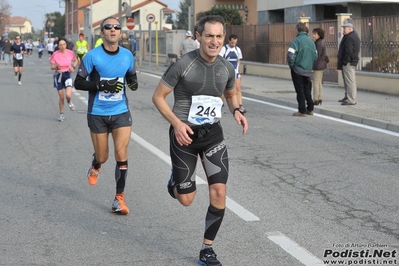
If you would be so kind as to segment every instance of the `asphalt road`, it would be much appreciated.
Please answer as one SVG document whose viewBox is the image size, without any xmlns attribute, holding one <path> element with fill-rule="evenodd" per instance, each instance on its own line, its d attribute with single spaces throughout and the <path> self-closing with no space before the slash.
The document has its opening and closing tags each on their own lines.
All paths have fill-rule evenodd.
<svg viewBox="0 0 399 266">
<path fill-rule="evenodd" d="M 190 207 L 183 207 L 166 192 L 166 185 L 170 172 L 168 141 L 168 124 L 161 116 L 151 102 L 151 95 L 160 77 L 143 73 L 139 74 L 139 88 L 137 92 L 128 91 L 133 121 L 133 132 L 129 150 L 129 175 L 126 188 L 126 202 L 130 209 L 129 216 L 113 215 L 110 210 L 115 191 L 113 146 L 110 140 L 110 158 L 103 166 L 99 182 L 95 187 L 89 186 L 85 177 L 93 150 L 86 121 L 87 93 L 74 91 L 73 101 L 76 107 L 75 111 L 66 110 L 64 122 L 58 122 L 58 96 L 52 85 L 52 74 L 47 59 L 40 62 L 35 55 L 25 59 L 22 86 L 18 86 L 10 66 L 0 65 L 0 86 L 2 94 L 0 101 L 0 160 L 1 164 L 0 181 L 0 265 L 196 265 L 201 245 L 208 199 L 206 179 L 200 163 L 197 168 L 198 188 L 196 199 Z M 399 247 L 399 203 L 398 198 L 399 182 L 397 178 L 399 160 L 398 137 L 319 116 L 304 119 L 291 116 L 294 109 L 262 102 L 245 100 L 250 128 L 245 136 L 230 114 L 226 114 L 222 119 L 230 160 L 230 175 L 228 183 L 228 209 L 213 248 L 224 265 L 270 265 L 285 266 L 308 265 L 331 265 L 323 262 L 332 259 L 342 260 L 345 265 L 377 265 L 392 259 L 388 265 L 397 265 L 396 251 Z M 171 104 L 174 96 L 167 98 Z"/>
</svg>

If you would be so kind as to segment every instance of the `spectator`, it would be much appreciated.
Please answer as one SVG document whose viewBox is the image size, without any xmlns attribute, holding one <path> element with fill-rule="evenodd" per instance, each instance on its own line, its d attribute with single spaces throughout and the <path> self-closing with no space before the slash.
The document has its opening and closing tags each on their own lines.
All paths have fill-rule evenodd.
<svg viewBox="0 0 399 266">
<path fill-rule="evenodd" d="M 4 55 L 5 66 L 6 64 L 7 66 L 9 62 L 10 65 L 13 65 L 12 62 L 11 47 L 12 45 L 9 39 L 5 39 L 3 46 L 2 51 Z"/>
<path fill-rule="evenodd" d="M 2 36 L 0 39 L 0 52 L 1 50 L 0 60 L 5 60 L 3 58 L 3 54 L 2 50 L 4 42 L 4 40 Z"/>
<path fill-rule="evenodd" d="M 295 39 L 290 44 L 287 54 L 287 61 L 291 71 L 291 75 L 297 96 L 298 108 L 298 112 L 293 113 L 293 116 L 305 117 L 307 115 L 313 115 L 314 105 L 311 94 L 311 83 L 310 79 L 314 62 L 317 58 L 317 51 L 314 42 L 309 37 L 306 31 L 306 25 L 300 21 L 296 26 L 298 33 Z"/>
<path fill-rule="evenodd" d="M 186 31 L 185 36 L 186 34 L 186 39 L 182 41 L 180 48 L 180 56 L 182 56 L 182 55 L 198 48 L 198 46 L 196 42 L 192 39 L 192 35 L 191 31 Z"/>
<path fill-rule="evenodd" d="M 133 55 L 132 48 L 132 44 L 130 40 L 129 41 L 126 33 L 122 33 L 122 36 L 120 40 L 119 41 L 119 46 L 121 46 L 127 49 L 132 52 Z"/>
<path fill-rule="evenodd" d="M 345 95 L 343 99 L 339 100 L 343 105 L 355 105 L 357 100 L 357 86 L 356 82 L 355 69 L 357 65 L 359 60 L 360 44 L 360 40 L 357 33 L 354 29 L 353 20 L 350 18 L 346 18 L 342 26 L 344 35 L 340 43 L 338 53 L 338 62 L 337 69 L 342 71 L 342 75 L 344 83 L 345 91 Z"/>
<path fill-rule="evenodd" d="M 136 41 L 132 36 L 130 39 L 132 46 L 132 52 L 135 57 L 136 54 Z"/>
<path fill-rule="evenodd" d="M 325 33 L 323 29 L 319 28 L 314 28 L 312 34 L 313 32 L 313 39 L 314 39 L 318 57 L 313 66 L 313 73 L 312 77 L 313 83 L 313 99 L 314 105 L 322 105 L 322 97 L 323 87 L 322 83 L 324 70 L 327 68 L 326 55 L 326 47 L 323 39 Z"/>
</svg>

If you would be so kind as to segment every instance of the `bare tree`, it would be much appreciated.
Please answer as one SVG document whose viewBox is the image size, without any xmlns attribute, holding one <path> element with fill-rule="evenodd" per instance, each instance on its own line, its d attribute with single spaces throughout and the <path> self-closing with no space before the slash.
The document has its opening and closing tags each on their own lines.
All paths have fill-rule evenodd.
<svg viewBox="0 0 399 266">
<path fill-rule="evenodd" d="M 11 5 L 6 1 L 8 0 L 0 0 L 0 36 L 3 36 L 4 34 L 4 30 L 6 25 L 9 24 L 9 20 L 11 15 Z"/>
</svg>

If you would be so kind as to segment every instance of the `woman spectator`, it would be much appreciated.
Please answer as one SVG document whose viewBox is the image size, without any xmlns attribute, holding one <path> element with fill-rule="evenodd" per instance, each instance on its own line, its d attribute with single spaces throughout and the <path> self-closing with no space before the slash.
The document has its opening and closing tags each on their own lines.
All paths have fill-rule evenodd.
<svg viewBox="0 0 399 266">
<path fill-rule="evenodd" d="M 319 28 L 315 28 L 313 31 L 313 39 L 314 39 L 318 57 L 314 63 L 313 68 L 313 73 L 312 77 L 313 81 L 313 97 L 314 105 L 322 105 L 322 95 L 323 87 L 322 83 L 324 70 L 327 68 L 326 57 L 326 47 L 323 39 L 325 33 L 323 29 Z"/>
</svg>

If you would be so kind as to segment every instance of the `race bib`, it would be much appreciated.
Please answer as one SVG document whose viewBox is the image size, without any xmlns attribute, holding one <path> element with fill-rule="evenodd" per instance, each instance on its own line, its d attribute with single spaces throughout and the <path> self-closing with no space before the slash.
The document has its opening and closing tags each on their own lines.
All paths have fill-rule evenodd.
<svg viewBox="0 0 399 266">
<path fill-rule="evenodd" d="M 104 90 L 105 91 L 99 91 L 99 97 L 98 99 L 102 101 L 119 101 L 123 99 L 124 90 L 122 90 L 118 93 L 114 92 L 114 93 Z M 124 78 L 118 78 L 118 81 L 124 83 Z M 113 78 L 101 78 L 101 80 L 110 80 Z"/>
<path fill-rule="evenodd" d="M 66 80 L 65 83 L 65 87 L 72 87 L 73 84 L 72 79 L 73 78 L 70 78 Z"/>
<path fill-rule="evenodd" d="M 16 53 L 16 59 L 18 60 L 22 60 L 23 59 L 23 55 L 20 53 Z"/>
<path fill-rule="evenodd" d="M 223 103 L 222 98 L 218 97 L 203 95 L 196 95 L 192 97 L 192 102 L 189 113 L 188 117 L 188 121 L 193 124 L 197 125 L 208 124 L 212 124 L 215 122 L 219 121 L 222 115 L 221 110 Z"/>
</svg>

